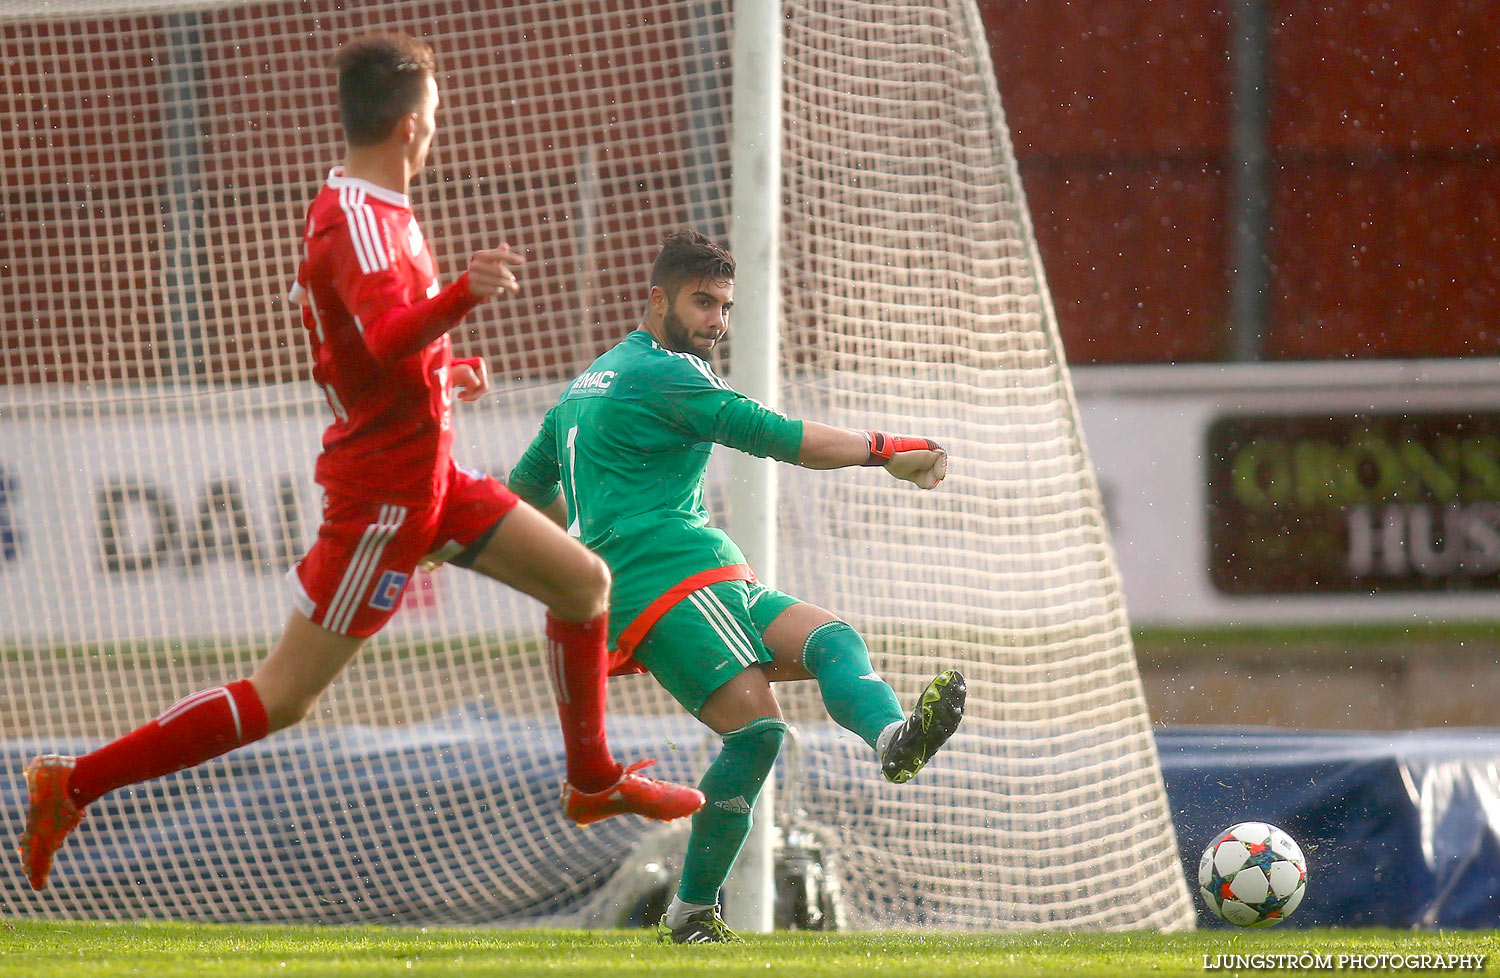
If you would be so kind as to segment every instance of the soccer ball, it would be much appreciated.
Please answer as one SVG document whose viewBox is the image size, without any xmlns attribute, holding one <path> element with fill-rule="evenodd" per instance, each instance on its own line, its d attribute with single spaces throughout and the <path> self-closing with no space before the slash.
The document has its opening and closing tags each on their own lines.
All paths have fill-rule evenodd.
<svg viewBox="0 0 1500 978">
<path fill-rule="evenodd" d="M 1242 822 L 1234 825 L 1214 838 L 1201 857 L 1198 876 L 1200 892 L 1209 909 L 1221 919 L 1242 927 L 1264 927 L 1278 924 L 1301 904 L 1306 892 L 1306 862 L 1298 844 L 1283 830 L 1264 822 Z"/>
</svg>

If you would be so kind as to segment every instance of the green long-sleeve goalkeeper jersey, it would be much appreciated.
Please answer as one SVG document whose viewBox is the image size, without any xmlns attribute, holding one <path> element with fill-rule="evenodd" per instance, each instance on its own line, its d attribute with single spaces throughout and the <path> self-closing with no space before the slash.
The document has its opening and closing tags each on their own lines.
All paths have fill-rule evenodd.
<svg viewBox="0 0 1500 978">
<path fill-rule="evenodd" d="M 744 564 L 744 555 L 724 531 L 709 525 L 703 498 L 707 466 L 714 443 L 795 464 L 799 457 L 803 425 L 730 388 L 701 358 L 664 349 L 643 329 L 637 329 L 601 356 L 570 384 L 544 418 L 541 429 L 509 476 L 509 485 L 521 498 L 538 507 L 549 505 L 561 490 L 569 512 L 569 532 L 606 561 L 614 577 L 610 615 L 610 644 L 654 603 L 658 613 L 682 583 Z"/>
</svg>

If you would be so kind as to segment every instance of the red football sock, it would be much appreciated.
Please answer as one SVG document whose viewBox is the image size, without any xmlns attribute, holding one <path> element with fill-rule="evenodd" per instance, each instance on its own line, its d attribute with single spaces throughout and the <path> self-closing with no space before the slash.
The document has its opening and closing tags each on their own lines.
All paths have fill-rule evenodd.
<svg viewBox="0 0 1500 978">
<path fill-rule="evenodd" d="M 608 746 L 605 729 L 607 662 L 607 617 L 603 615 L 585 622 L 571 622 L 558 619 L 547 615 L 548 670 L 553 682 L 565 745 L 568 782 L 580 791 L 593 792 L 607 788 L 621 778 L 622 768 L 613 758 Z"/>
<path fill-rule="evenodd" d="M 71 799 L 81 808 L 111 790 L 188 768 L 264 737 L 268 731 L 267 713 L 251 682 L 242 679 L 219 687 L 198 691 L 177 702 L 152 721 L 94 751 L 78 758 L 69 782 Z"/>
</svg>

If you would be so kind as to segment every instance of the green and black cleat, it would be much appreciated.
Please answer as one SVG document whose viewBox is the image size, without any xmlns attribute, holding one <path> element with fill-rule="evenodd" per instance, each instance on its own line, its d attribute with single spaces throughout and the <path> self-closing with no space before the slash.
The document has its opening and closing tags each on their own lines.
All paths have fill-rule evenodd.
<svg viewBox="0 0 1500 978">
<path fill-rule="evenodd" d="M 900 784 L 911 780 L 954 733 L 963 717 L 966 698 L 966 681 L 958 671 L 949 669 L 936 676 L 926 687 L 911 715 L 896 731 L 886 748 L 881 764 L 884 775 L 889 781 Z"/>
<path fill-rule="evenodd" d="M 720 943 L 743 943 L 742 939 L 727 926 L 714 907 L 691 914 L 682 924 L 675 928 L 669 927 L 664 915 L 656 927 L 658 943 L 691 944 Z"/>
</svg>

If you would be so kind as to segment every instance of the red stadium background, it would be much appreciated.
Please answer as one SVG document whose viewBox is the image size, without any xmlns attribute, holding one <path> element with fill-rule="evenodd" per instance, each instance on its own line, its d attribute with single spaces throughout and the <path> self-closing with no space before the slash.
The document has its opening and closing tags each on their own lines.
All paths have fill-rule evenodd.
<svg viewBox="0 0 1500 978">
<path fill-rule="evenodd" d="M 281 297 L 294 272 L 301 211 L 338 150 L 328 57 L 348 34 L 381 26 L 327 0 L 306 0 L 289 35 L 263 39 L 258 22 L 287 5 L 248 5 L 181 15 L 109 17 L 106 43 L 69 20 L 0 25 L 10 59 L 0 89 L 0 165 L 4 165 L 0 383 L 107 381 L 242 383 L 301 379 L 303 352 Z M 1268 359 L 1500 355 L 1500 24 L 1479 0 L 1325 4 L 1269 0 L 1270 289 L 1264 356 Z M 1148 5 L 1129 0 L 983 0 L 981 7 L 1068 355 L 1075 364 L 1210 361 L 1228 356 L 1231 276 L 1230 4 L 1200 0 Z M 422 9 L 458 16 L 463 29 L 433 39 L 450 84 L 445 93 L 446 132 L 496 135 L 508 149 L 499 157 L 470 152 L 481 141 L 449 137 L 416 201 L 448 275 L 470 248 L 502 234 L 525 244 L 533 256 L 523 303 L 480 319 L 459 343 L 478 344 L 514 377 L 554 376 L 592 355 L 638 313 L 637 279 L 664 227 L 691 212 L 694 188 L 677 186 L 659 163 L 689 152 L 691 106 L 673 83 L 685 26 L 653 15 L 652 4 L 614 0 L 472 12 L 462 3 L 426 3 Z M 595 182 L 598 226 L 609 232 L 609 254 L 576 254 L 577 184 L 586 171 Z M 624 186 L 648 190 L 649 209 L 612 210 Z M 531 54 L 522 62 L 493 57 L 501 34 Z M 633 37 L 628 49 L 603 41 L 602 25 Z M 722 175 L 723 147 L 709 148 L 708 171 Z M 188 214 L 172 204 L 185 193 L 201 202 Z M 193 322 L 173 322 L 162 309 L 189 309 Z M 191 89 L 197 109 L 171 93 Z M 180 64 L 184 41 L 200 54 Z"/>
<path fill-rule="evenodd" d="M 296 4 L 257 4 L 166 14 L 0 24 L 5 50 L 24 53 L 6 66 L 0 114 L 14 122 L 0 134 L 6 228 L 0 246 L 5 334 L 0 382 L 269 382 L 303 379 L 305 352 L 283 297 L 295 274 L 304 208 L 340 154 L 331 56 L 343 39 L 390 26 L 329 0 Z M 694 189 L 666 176 L 689 147 L 693 107 L 675 82 L 688 27 L 657 14 L 649 0 L 551 2 L 474 12 L 463 2 L 424 3 L 409 10 L 416 22 L 443 24 L 446 34 L 427 36 L 438 52 L 444 103 L 430 169 L 412 196 L 444 277 L 456 276 L 470 252 L 508 238 L 529 252 L 524 295 L 501 310 L 492 302 L 457 341 L 481 347 L 504 372 L 527 377 L 558 375 L 596 355 L 638 312 L 638 285 L 666 226 L 691 212 Z M 580 180 L 592 180 L 593 226 L 609 236 L 609 255 L 576 254 Z M 173 309 L 187 310 L 193 322 L 173 322 Z M 264 37 L 269 16 L 283 33 Z"/>
<path fill-rule="evenodd" d="M 1408 0 L 1327 4 L 1301 0 L 1265 0 L 1268 31 L 1271 289 L 1264 355 L 1269 359 L 1500 355 L 1500 121 L 1500 20 L 1485 0 Z M 1226 356 L 1230 266 L 1230 3 L 1205 0 L 1145 4 L 1126 0 L 987 0 L 982 3 L 997 72 L 1069 358 L 1074 363 L 1209 361 Z"/>
</svg>

